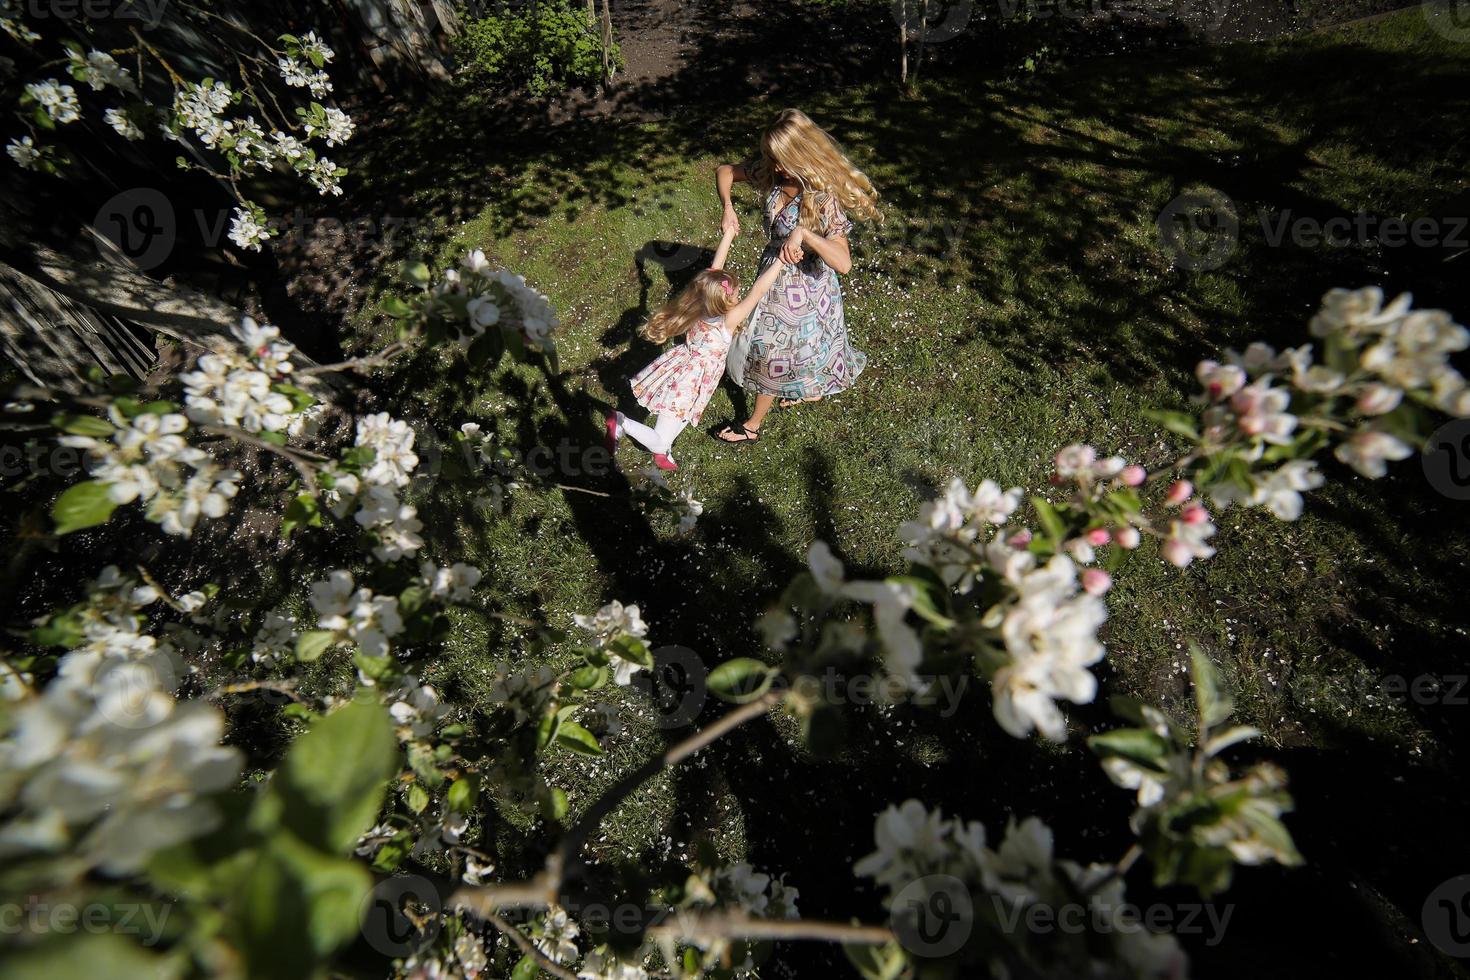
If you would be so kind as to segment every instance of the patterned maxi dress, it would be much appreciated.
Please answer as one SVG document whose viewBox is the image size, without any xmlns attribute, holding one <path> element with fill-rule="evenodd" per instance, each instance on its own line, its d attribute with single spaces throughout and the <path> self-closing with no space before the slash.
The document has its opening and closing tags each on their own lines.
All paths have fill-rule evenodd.
<svg viewBox="0 0 1470 980">
<path fill-rule="evenodd" d="M 637 403 L 660 416 L 668 414 L 697 425 L 722 376 L 732 336 L 723 316 L 698 321 L 685 335 L 683 343 L 676 343 L 632 378 L 631 388 Z"/>
<path fill-rule="evenodd" d="M 809 248 L 802 264 L 787 267 L 750 319 L 748 348 L 742 343 L 732 347 L 729 370 L 732 379 L 749 391 L 791 400 L 833 395 L 851 386 L 866 365 L 866 355 L 851 346 L 845 323 L 843 300 L 837 273 Z M 779 207 L 780 188 L 773 188 L 766 201 L 764 226 L 769 239 L 760 264 L 761 271 L 779 259 L 779 244 L 798 224 L 801 191 L 787 206 Z M 847 235 L 853 227 L 835 198 L 829 197 L 819 209 L 823 236 Z"/>
</svg>

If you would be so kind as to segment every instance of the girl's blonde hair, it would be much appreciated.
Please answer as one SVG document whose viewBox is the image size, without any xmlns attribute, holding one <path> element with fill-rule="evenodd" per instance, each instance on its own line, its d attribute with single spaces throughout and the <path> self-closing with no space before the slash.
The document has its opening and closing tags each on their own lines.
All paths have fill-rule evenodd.
<svg viewBox="0 0 1470 980">
<path fill-rule="evenodd" d="M 698 273 L 682 292 L 667 303 L 641 329 L 642 336 L 652 342 L 660 344 L 686 333 L 700 320 L 724 314 L 738 304 L 739 290 L 738 278 L 729 271 L 709 269 Z"/>
<path fill-rule="evenodd" d="M 782 111 L 764 133 L 761 140 L 761 159 L 750 177 L 765 196 L 775 185 L 777 168 L 796 178 L 802 185 L 799 224 L 814 231 L 821 231 L 820 209 L 828 199 L 834 198 L 849 215 L 861 219 L 883 221 L 877 203 L 878 194 L 867 176 L 853 165 L 834 139 L 800 110 L 788 108 Z"/>
</svg>

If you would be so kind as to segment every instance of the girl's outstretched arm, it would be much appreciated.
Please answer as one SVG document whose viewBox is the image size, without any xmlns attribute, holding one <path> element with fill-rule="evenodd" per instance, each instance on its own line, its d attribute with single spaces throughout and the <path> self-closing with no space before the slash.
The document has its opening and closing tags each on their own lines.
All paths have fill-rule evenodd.
<svg viewBox="0 0 1470 980">
<path fill-rule="evenodd" d="M 757 279 L 745 297 L 726 314 L 726 323 L 732 330 L 737 329 L 746 321 L 772 287 L 785 268 L 785 264 L 778 260 L 772 262 Z"/>
<path fill-rule="evenodd" d="M 736 236 L 736 228 L 725 227 L 721 240 L 716 250 L 711 266 L 712 270 L 723 270 L 727 259 L 730 248 Z"/>
</svg>

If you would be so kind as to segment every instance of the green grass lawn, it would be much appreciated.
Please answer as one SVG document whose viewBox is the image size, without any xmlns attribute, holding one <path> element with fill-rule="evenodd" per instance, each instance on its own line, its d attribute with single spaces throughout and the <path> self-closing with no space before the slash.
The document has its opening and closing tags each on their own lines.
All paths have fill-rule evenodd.
<svg viewBox="0 0 1470 980">
<path fill-rule="evenodd" d="M 883 193 L 888 222 L 855 233 L 856 267 L 844 280 L 850 331 L 870 364 L 854 389 L 818 405 L 772 414 L 759 446 L 732 449 L 693 429 L 678 441 L 676 486 L 693 486 L 707 514 L 688 541 L 631 507 L 621 476 L 563 473 L 557 481 L 614 495 L 523 490 L 496 522 L 446 492 L 423 501 L 461 523 L 461 559 L 483 566 L 506 606 L 560 623 L 613 597 L 642 605 L 655 644 L 684 644 L 712 663 L 759 650 L 750 625 L 821 537 L 862 573 L 901 571 L 896 527 L 952 475 L 1043 492 L 1054 449 L 1079 439 L 1151 466 L 1172 460 L 1175 448 L 1140 409 L 1184 406 L 1197 359 L 1254 339 L 1300 344 L 1317 301 L 1329 287 L 1377 284 L 1470 317 L 1464 259 L 1454 249 L 1269 247 L 1258 214 L 1447 216 L 1466 213 L 1470 50 L 1427 31 L 1418 10 L 1288 43 L 1098 58 L 1016 82 L 947 67 L 906 98 L 879 80 L 809 92 L 801 106 L 835 133 Z M 1301 811 L 1292 823 L 1310 869 L 1242 873 L 1233 934 L 1221 949 L 1191 948 L 1199 972 L 1284 976 L 1374 964 L 1438 975 L 1427 951 L 1404 953 L 1405 925 L 1437 882 L 1467 867 L 1457 709 L 1368 696 L 1382 676 L 1462 673 L 1468 616 L 1461 596 L 1470 544 L 1461 507 L 1433 494 L 1412 460 L 1374 485 L 1329 461 L 1330 481 L 1295 524 L 1233 510 L 1220 515 L 1219 556 L 1180 574 L 1146 547 L 1122 572 L 1111 598 L 1105 692 L 1134 693 L 1185 713 L 1187 642 L 1197 639 L 1227 671 L 1239 693 L 1242 720 L 1264 730 L 1269 753 L 1291 770 Z M 404 386 L 410 408 L 441 427 L 510 425 L 517 386 L 545 387 L 551 405 L 529 435 L 546 445 L 597 446 L 603 412 L 628 403 L 626 379 L 656 353 L 634 330 L 690 272 L 635 260 L 648 242 L 713 247 L 718 234 L 712 167 L 747 155 L 777 100 L 746 100 L 653 124 L 571 123 L 510 131 L 442 108 L 393 122 L 365 161 L 367 196 L 396 194 L 439 221 L 431 246 L 441 265 L 476 247 L 549 294 L 562 316 L 559 383 L 522 368 L 500 386 L 422 363 Z M 1059 827 L 1060 852 L 1081 860 L 1113 859 L 1126 843 L 1127 794 L 1105 785 L 1076 738 L 1064 751 L 1012 742 L 990 721 L 988 697 L 971 695 L 948 721 L 907 709 L 858 717 L 849 752 L 835 763 L 808 759 L 784 719 L 750 729 L 626 805 L 593 841 L 602 860 L 651 862 L 682 854 L 699 835 L 791 876 L 808 915 L 874 917 L 877 900 L 854 885 L 848 867 L 868 846 L 874 812 L 914 795 L 996 826 L 1011 812 L 1036 813 Z M 1154 221 L 1177 194 L 1204 186 L 1229 194 L 1241 217 L 1240 246 L 1221 269 L 1195 273 L 1173 268 Z M 620 691 L 626 726 L 602 761 L 567 760 L 549 775 L 578 807 L 674 735 L 651 725 L 644 695 Z M 484 707 L 494 660 L 526 661 L 520 636 L 467 623 L 431 678 L 463 705 Z M 747 192 L 733 268 L 749 277 L 760 248 L 755 201 Z M 1306 950 L 1258 947 L 1250 937 L 1274 936 L 1288 911 Z M 742 411 L 727 387 L 712 402 L 701 431 Z M 1360 935 L 1326 935 L 1354 916 L 1371 925 Z M 366 310 L 356 321 L 365 336 L 381 323 Z M 626 467 L 646 462 L 635 445 L 620 454 Z M 1089 726 L 1106 720 L 1102 707 L 1077 713 Z"/>
</svg>

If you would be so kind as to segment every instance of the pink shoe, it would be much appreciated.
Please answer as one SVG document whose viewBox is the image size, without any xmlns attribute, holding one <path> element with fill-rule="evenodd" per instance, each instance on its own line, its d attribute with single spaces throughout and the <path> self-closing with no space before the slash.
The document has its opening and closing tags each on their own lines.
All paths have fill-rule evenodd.
<svg viewBox="0 0 1470 980">
<path fill-rule="evenodd" d="M 659 469 L 667 471 L 677 471 L 679 468 L 678 464 L 669 456 L 665 454 L 654 454 L 652 458 L 654 463 Z"/>
<path fill-rule="evenodd" d="M 606 445 L 609 452 L 615 454 L 623 433 L 616 413 L 606 417 Z"/>
</svg>

